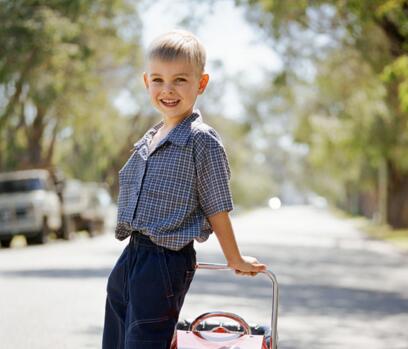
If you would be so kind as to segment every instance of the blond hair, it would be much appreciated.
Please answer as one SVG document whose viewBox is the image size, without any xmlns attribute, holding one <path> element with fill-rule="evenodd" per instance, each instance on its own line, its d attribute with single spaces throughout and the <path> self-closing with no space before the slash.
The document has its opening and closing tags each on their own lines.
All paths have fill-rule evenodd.
<svg viewBox="0 0 408 349">
<path fill-rule="evenodd" d="M 196 36 L 189 31 L 176 29 L 163 34 L 154 39 L 147 49 L 147 60 L 158 59 L 165 61 L 170 61 L 181 58 L 186 60 L 197 68 L 201 74 L 204 70 L 206 61 L 206 55 L 205 48 Z"/>
</svg>

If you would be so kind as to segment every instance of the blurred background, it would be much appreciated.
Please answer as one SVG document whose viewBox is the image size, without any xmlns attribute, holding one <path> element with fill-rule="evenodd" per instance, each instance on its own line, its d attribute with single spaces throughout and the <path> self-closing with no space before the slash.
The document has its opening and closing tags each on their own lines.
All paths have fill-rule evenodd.
<svg viewBox="0 0 408 349">
<path fill-rule="evenodd" d="M 129 156 L 133 145 L 160 117 L 151 106 L 142 82 L 145 49 L 154 36 L 176 27 L 191 30 L 200 38 L 207 50 L 210 83 L 206 92 L 197 102 L 206 122 L 220 133 L 229 156 L 238 235 L 240 215 L 259 209 L 266 215 L 254 219 L 266 230 L 272 212 L 287 209 L 278 220 L 280 229 L 297 231 L 322 224 L 329 230 L 330 224 L 315 212 L 334 215 L 339 222 L 357 222 L 360 242 L 358 249 L 365 249 L 376 238 L 386 239 L 397 245 L 391 270 L 398 266 L 397 284 L 406 273 L 406 258 L 399 255 L 408 245 L 408 3 L 404 0 L 362 0 L 356 1 L 196 0 L 102 0 L 96 1 L 26 0 L 14 1 L 0 0 L 0 236 L 4 258 L 7 247 L 22 244 L 43 244 L 51 237 L 69 240 L 78 232 L 85 231 L 91 236 L 114 229 L 118 186 L 117 173 Z M 408 308 L 405 295 L 391 304 L 384 300 L 381 314 L 405 314 Z M 393 346 L 384 342 L 369 342 L 372 348 L 408 348 L 407 335 L 397 332 L 401 341 Z M 97 275 L 103 283 L 119 250 L 115 250 L 106 266 Z M 334 338 L 309 348 L 337 348 Z M 305 211 L 297 211 L 303 205 L 315 210 L 311 224 Z M 370 255 L 370 259 L 360 265 L 362 274 L 371 261 L 382 259 Z M 311 340 L 307 336 L 297 344 L 287 344 L 286 348 L 294 348 Z M 81 268 L 80 277 L 96 274 Z M 347 266 L 342 265 L 340 276 L 348 273 Z M 323 232 L 320 241 L 325 241 L 331 233 Z M 289 229 L 290 222 L 301 224 Z M 349 307 L 353 309 L 358 302 L 357 298 Z M 93 333 L 100 334 L 101 328 L 97 326 Z M 333 296 L 324 293 L 330 303 Z M 351 342 L 356 347 L 365 342 Z M 17 342 L 7 348 L 18 348 Z M 326 263 L 324 258 L 315 263 Z"/>
<path fill-rule="evenodd" d="M 109 1 L 77 1 L 4 1 L 1 6 L 0 117 L 0 171 L 38 168 L 57 169 L 67 178 L 107 183 L 113 195 L 117 193 L 117 172 L 128 156 L 133 143 L 159 118 L 150 106 L 141 79 L 144 49 L 154 36 L 176 27 L 190 29 L 199 36 L 208 50 L 207 70 L 212 78 L 208 90 L 197 103 L 208 122 L 219 130 L 224 140 L 233 170 L 232 187 L 236 204 L 242 208 L 264 205 L 271 196 L 279 196 L 286 204 L 307 202 L 322 195 L 332 204 L 352 214 L 363 215 L 396 228 L 408 227 L 408 159 L 407 155 L 408 61 L 406 55 L 406 6 L 404 1 L 320 1 L 314 2 L 246 1 Z"/>
</svg>

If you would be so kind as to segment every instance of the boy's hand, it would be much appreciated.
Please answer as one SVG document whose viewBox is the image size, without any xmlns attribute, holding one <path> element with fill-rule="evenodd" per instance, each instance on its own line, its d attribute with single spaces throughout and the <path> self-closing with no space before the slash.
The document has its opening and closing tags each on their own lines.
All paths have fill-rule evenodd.
<svg viewBox="0 0 408 349">
<path fill-rule="evenodd" d="M 238 261 L 230 262 L 229 261 L 228 266 L 234 269 L 236 274 L 243 275 L 254 276 L 258 273 L 266 270 L 266 265 L 259 262 L 256 258 L 248 256 L 241 256 L 241 257 Z"/>
</svg>

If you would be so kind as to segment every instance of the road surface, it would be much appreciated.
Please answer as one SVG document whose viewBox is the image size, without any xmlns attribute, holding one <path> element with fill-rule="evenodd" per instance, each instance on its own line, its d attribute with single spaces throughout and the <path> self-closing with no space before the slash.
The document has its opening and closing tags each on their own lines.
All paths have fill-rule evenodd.
<svg viewBox="0 0 408 349">
<path fill-rule="evenodd" d="M 261 209 L 232 219 L 243 254 L 256 256 L 261 261 L 268 264 L 276 274 L 280 283 L 279 336 L 279 349 L 335 349 L 339 348 L 408 349 L 408 257 L 386 243 L 367 239 L 356 230 L 350 222 L 336 218 L 327 211 L 308 207 L 287 207 L 280 210 Z M 111 233 L 91 239 L 82 236 L 72 241 L 53 241 L 48 245 L 0 249 L 0 336 L 2 349 L 100 348 L 104 310 L 106 281 L 112 267 L 127 242 L 116 241 Z M 193 318 L 200 313 L 211 310 L 235 311 L 249 322 L 266 324 L 270 321 L 271 293 L 270 283 L 264 275 L 253 277 L 239 277 L 230 272 L 197 271 L 180 318 Z M 198 260 L 208 262 L 225 262 L 214 236 L 206 244 L 196 244 Z"/>
</svg>

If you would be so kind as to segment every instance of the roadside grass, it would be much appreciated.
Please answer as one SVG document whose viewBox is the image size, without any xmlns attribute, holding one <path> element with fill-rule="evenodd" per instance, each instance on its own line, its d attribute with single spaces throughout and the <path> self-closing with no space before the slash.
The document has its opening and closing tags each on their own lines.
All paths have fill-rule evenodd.
<svg viewBox="0 0 408 349">
<path fill-rule="evenodd" d="M 367 223 L 363 225 L 360 229 L 365 233 L 370 236 L 377 239 L 381 239 L 387 241 L 391 243 L 397 247 L 404 250 L 404 251 L 408 252 L 408 229 L 394 229 L 387 225 L 379 225 L 371 222 L 367 219 Z"/>
<path fill-rule="evenodd" d="M 386 241 L 390 243 L 400 249 L 408 253 L 408 228 L 402 229 L 394 229 L 388 225 L 381 225 L 365 217 L 361 216 L 354 216 L 337 208 L 331 208 L 331 212 L 338 217 L 352 221 L 355 226 L 361 231 L 369 237 Z"/>
</svg>

